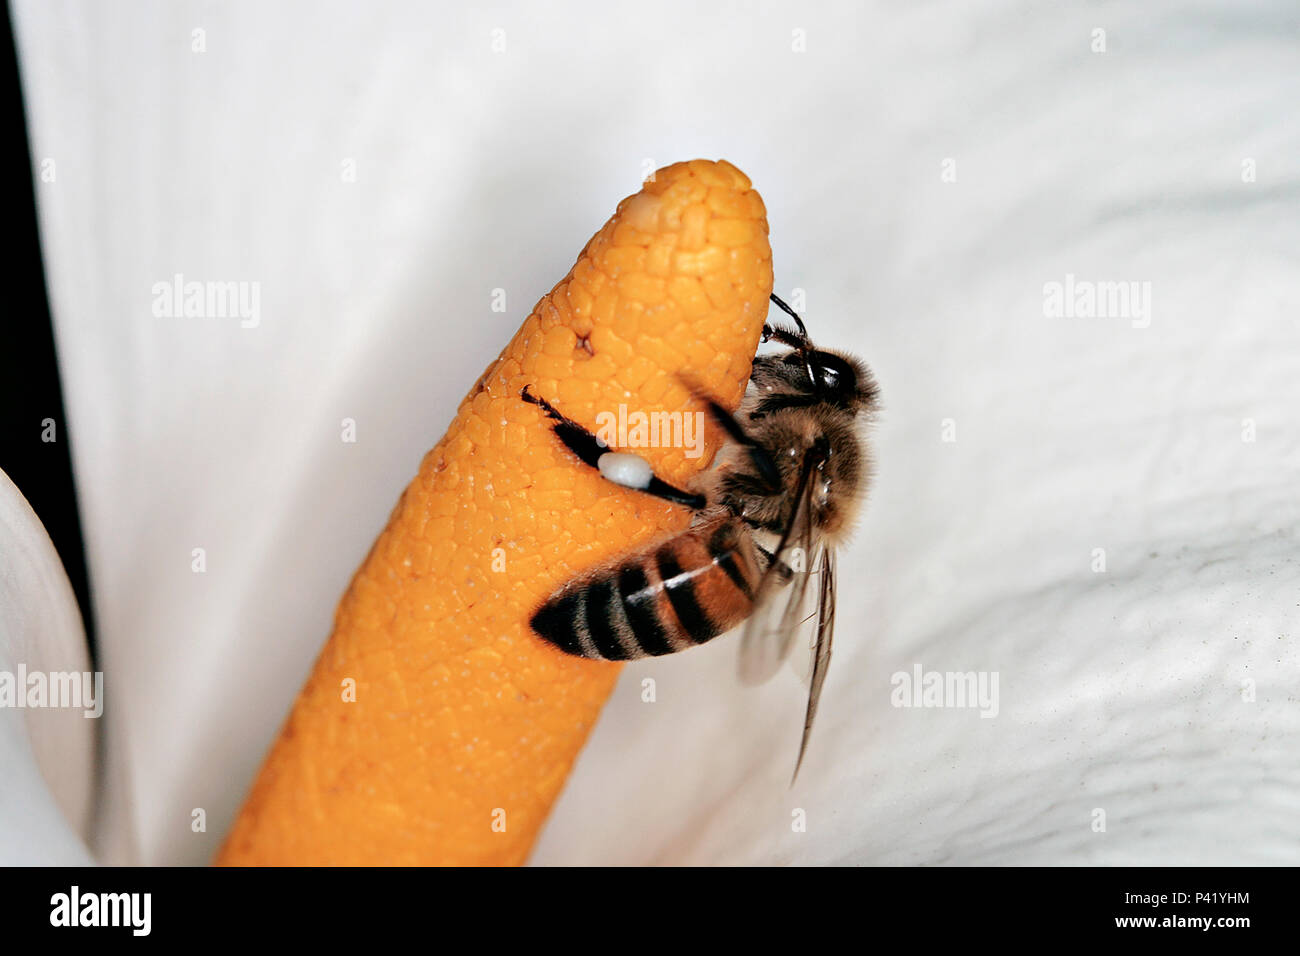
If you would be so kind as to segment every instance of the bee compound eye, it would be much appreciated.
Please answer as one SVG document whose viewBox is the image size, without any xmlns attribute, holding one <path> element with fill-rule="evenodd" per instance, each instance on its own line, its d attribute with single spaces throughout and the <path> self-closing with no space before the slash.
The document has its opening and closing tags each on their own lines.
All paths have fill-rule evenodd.
<svg viewBox="0 0 1300 956">
<path fill-rule="evenodd" d="M 831 353 L 818 351 L 812 354 L 811 360 L 822 391 L 837 395 L 849 394 L 857 389 L 857 377 L 852 367 L 841 357 Z"/>
</svg>

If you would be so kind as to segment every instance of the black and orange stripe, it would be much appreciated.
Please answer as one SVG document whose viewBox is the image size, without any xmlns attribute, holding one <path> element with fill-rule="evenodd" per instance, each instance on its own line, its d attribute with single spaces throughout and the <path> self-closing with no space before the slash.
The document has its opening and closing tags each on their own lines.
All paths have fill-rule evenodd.
<svg viewBox="0 0 1300 956">
<path fill-rule="evenodd" d="M 749 528 L 735 516 L 724 516 L 590 574 L 559 590 L 535 613 L 530 623 L 535 632 L 567 653 L 595 659 L 622 660 L 673 653 L 706 642 L 740 624 L 749 614 L 766 563 L 754 542 Z"/>
</svg>

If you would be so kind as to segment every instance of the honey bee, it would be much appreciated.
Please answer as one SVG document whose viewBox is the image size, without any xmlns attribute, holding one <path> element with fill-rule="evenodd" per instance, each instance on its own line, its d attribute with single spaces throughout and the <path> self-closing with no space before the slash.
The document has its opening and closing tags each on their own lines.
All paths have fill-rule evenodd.
<svg viewBox="0 0 1300 956">
<path fill-rule="evenodd" d="M 685 491 L 659 479 L 640 455 L 610 449 L 593 434 L 525 387 L 521 398 L 543 409 L 561 443 L 610 481 L 692 509 L 695 515 L 688 530 L 591 570 L 557 589 L 531 617 L 531 627 L 538 635 L 567 653 L 593 659 L 624 660 L 678 652 L 704 643 L 744 623 L 739 660 L 741 680 L 753 684 L 769 678 L 787 657 L 804 625 L 810 625 L 809 693 L 795 776 L 803 762 L 831 655 L 836 603 L 834 550 L 845 538 L 868 487 L 871 469 L 863 431 L 878 409 L 879 389 L 867 366 L 849 354 L 814 347 L 801 318 L 775 294 L 771 300 L 795 321 L 795 329 L 768 323 L 761 339 L 787 347 L 783 352 L 757 355 L 740 408 L 734 416 L 708 396 L 700 396 L 712 420 L 729 438 L 713 464 Z"/>
</svg>

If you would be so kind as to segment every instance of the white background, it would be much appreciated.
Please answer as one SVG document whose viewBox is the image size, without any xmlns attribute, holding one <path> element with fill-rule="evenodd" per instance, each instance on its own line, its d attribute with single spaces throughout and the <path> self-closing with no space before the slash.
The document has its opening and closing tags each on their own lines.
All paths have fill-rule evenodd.
<svg viewBox="0 0 1300 956">
<path fill-rule="evenodd" d="M 103 862 L 202 863 L 210 858 L 326 634 L 338 596 L 461 396 L 646 169 L 693 157 L 726 158 L 749 174 L 769 207 L 778 293 L 804 289 L 813 337 L 864 356 L 879 376 L 886 408 L 874 437 L 880 477 L 855 540 L 842 556 L 840 631 L 818 727 L 799 785 L 789 790 L 804 690 L 790 673 L 757 692 L 736 686 L 732 642 L 627 669 L 533 857 L 536 863 L 1300 863 L 1297 478 L 1300 474 L 1300 167 L 1298 13 L 1293 3 L 774 3 L 698 4 L 118 3 L 19 1 L 15 10 L 35 162 L 55 161 L 38 201 L 108 693 L 106 803 L 90 844 Z M 151 287 L 179 272 L 191 280 L 260 282 L 261 324 L 153 316 Z M 997 672 L 1000 713 L 891 707 L 891 675 L 919 663 L 928 670 Z M 1124 317 L 1048 318 L 1042 288 L 1066 278 L 1151 283 L 1150 327 Z M 490 311 L 492 289 L 507 290 L 509 313 Z M 341 419 L 357 420 L 358 442 L 340 442 Z M 641 703 L 642 678 L 656 679 L 657 703 Z M 207 811 L 207 833 L 191 832 L 193 808 Z M 208 571 L 192 573 L 191 550 L 202 547 Z"/>
</svg>

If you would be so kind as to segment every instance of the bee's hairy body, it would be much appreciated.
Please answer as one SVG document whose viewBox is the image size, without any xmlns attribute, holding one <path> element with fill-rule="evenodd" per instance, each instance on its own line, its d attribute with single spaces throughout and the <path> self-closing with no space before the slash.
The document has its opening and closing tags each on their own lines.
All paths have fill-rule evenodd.
<svg viewBox="0 0 1300 956">
<path fill-rule="evenodd" d="M 870 474 L 858 416 L 863 404 L 874 403 L 876 386 L 863 366 L 848 356 L 821 353 L 843 361 L 869 390 L 866 402 L 855 399 L 841 402 L 821 398 L 810 388 L 807 375 L 796 351 L 781 355 L 757 357 L 738 417 L 752 441 L 768 450 L 780 473 L 779 491 L 773 493 L 765 486 L 743 446 L 728 445 L 718 468 L 706 475 L 706 481 L 717 482 L 711 496 L 754 527 L 778 536 L 788 527 L 803 456 L 809 449 L 825 448 L 815 496 L 813 522 L 819 536 L 831 544 L 839 543 L 851 526 Z"/>
<path fill-rule="evenodd" d="M 751 613 L 761 580 L 771 565 L 772 553 L 758 539 L 779 538 L 791 525 L 801 480 L 811 480 L 810 517 L 814 537 L 832 546 L 844 537 L 856 513 L 870 473 L 858 414 L 874 409 L 877 391 L 869 372 L 851 356 L 817 350 L 815 371 L 807 350 L 756 357 L 743 403 L 734 419 L 732 439 L 697 485 L 702 504 L 691 528 L 671 538 L 593 570 L 558 589 L 530 619 L 535 633 L 569 653 L 596 659 L 620 660 L 674 653 L 706 642 L 742 623 Z M 810 458 L 815 458 L 815 473 L 804 476 Z"/>
</svg>

